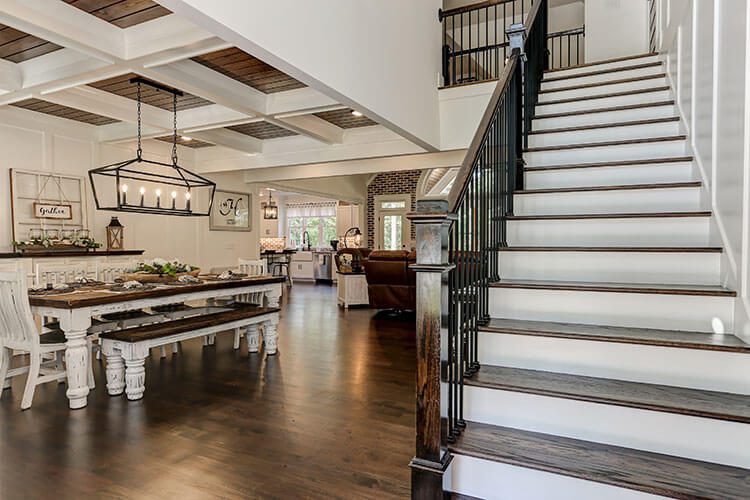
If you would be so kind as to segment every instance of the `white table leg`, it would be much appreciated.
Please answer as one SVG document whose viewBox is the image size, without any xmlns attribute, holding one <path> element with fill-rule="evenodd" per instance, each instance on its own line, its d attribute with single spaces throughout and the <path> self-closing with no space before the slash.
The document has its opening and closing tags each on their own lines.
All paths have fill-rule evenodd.
<svg viewBox="0 0 750 500">
<path fill-rule="evenodd" d="M 258 324 L 247 325 L 245 335 L 247 340 L 248 348 L 248 353 L 257 353 L 259 350 L 260 339 L 259 326 Z"/>
<path fill-rule="evenodd" d="M 125 366 L 124 361 L 120 352 L 113 350 L 104 354 L 106 359 L 106 373 L 108 394 L 112 396 L 121 395 L 125 388 Z"/>
<path fill-rule="evenodd" d="M 267 303 L 269 308 L 275 308 L 279 307 L 280 299 L 282 291 L 281 284 L 276 284 L 266 293 Z"/>
<path fill-rule="evenodd" d="M 145 360 L 148 355 L 148 350 L 138 345 L 132 344 L 123 347 L 122 354 L 125 364 L 125 392 L 129 400 L 137 400 L 142 398 L 145 391 Z"/>
<path fill-rule="evenodd" d="M 264 331 L 264 338 L 266 353 L 269 355 L 275 355 L 277 352 L 277 342 L 278 338 L 277 321 L 266 321 L 263 323 Z"/>
<path fill-rule="evenodd" d="M 63 314 L 59 322 L 66 339 L 66 346 L 65 357 L 68 388 L 66 394 L 69 400 L 69 408 L 74 409 L 84 408 L 87 404 L 87 397 L 89 393 L 89 381 L 90 351 L 87 339 L 87 331 L 91 324 L 91 319 L 88 309 L 75 309 Z"/>
</svg>

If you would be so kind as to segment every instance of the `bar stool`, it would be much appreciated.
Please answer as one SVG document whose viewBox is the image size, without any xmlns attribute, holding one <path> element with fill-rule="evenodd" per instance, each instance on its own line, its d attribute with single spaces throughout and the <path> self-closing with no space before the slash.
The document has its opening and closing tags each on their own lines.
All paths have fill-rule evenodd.
<svg viewBox="0 0 750 500">
<path fill-rule="evenodd" d="M 277 260 L 275 259 L 270 263 L 271 267 L 271 274 L 274 276 L 285 276 L 289 287 L 293 286 L 293 280 L 290 273 L 291 258 L 291 254 L 286 253 L 281 256 L 281 259 Z"/>
</svg>

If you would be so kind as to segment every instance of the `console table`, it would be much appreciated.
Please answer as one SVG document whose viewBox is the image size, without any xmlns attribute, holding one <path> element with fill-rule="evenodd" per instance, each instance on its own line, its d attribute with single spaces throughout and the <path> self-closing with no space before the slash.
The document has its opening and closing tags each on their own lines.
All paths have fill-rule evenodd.
<svg viewBox="0 0 750 500">
<path fill-rule="evenodd" d="M 338 304 L 347 309 L 352 305 L 369 305 L 368 285 L 364 272 L 354 273 L 345 273 L 337 272 L 338 279 L 337 286 Z"/>
</svg>

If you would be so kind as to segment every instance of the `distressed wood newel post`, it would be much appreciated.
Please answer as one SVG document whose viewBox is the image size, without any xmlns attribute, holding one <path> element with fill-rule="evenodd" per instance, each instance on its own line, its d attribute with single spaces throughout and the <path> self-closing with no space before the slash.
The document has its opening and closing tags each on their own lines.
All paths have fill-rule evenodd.
<svg viewBox="0 0 750 500">
<path fill-rule="evenodd" d="M 416 395 L 416 453 L 410 464 L 412 472 L 412 499 L 440 500 L 443 496 L 443 475 L 451 460 L 451 454 L 442 446 L 441 431 L 441 332 L 447 323 L 448 289 L 448 272 L 453 267 L 449 261 L 449 229 L 456 216 L 448 213 L 448 202 L 440 200 L 417 202 L 417 211 L 408 216 L 416 228 L 417 262 L 410 267 L 416 271 L 416 332 L 417 354 Z"/>
</svg>

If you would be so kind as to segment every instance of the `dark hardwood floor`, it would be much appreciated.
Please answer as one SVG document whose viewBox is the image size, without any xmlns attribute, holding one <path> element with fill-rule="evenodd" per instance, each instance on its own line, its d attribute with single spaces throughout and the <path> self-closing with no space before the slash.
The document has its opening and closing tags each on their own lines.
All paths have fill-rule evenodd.
<svg viewBox="0 0 750 500">
<path fill-rule="evenodd" d="M 102 364 L 96 363 L 97 389 L 91 393 L 87 409 L 68 411 L 64 384 L 48 384 L 38 387 L 32 410 L 19 410 L 24 378 L 19 376 L 0 401 L 0 498 L 5 500 L 47 498 L 370 498 L 406 498 L 409 494 L 410 471 L 407 465 L 414 451 L 414 318 L 376 317 L 371 309 L 355 309 L 345 312 L 337 307 L 334 287 L 295 284 L 282 303 L 278 356 L 267 358 L 261 353 L 248 357 L 244 341 L 240 351 L 232 351 L 232 334 L 217 335 L 216 346 L 202 347 L 201 339 L 183 343 L 181 354 L 160 361 L 157 349 L 148 360 L 145 399 L 133 402 L 107 395 Z"/>
</svg>

